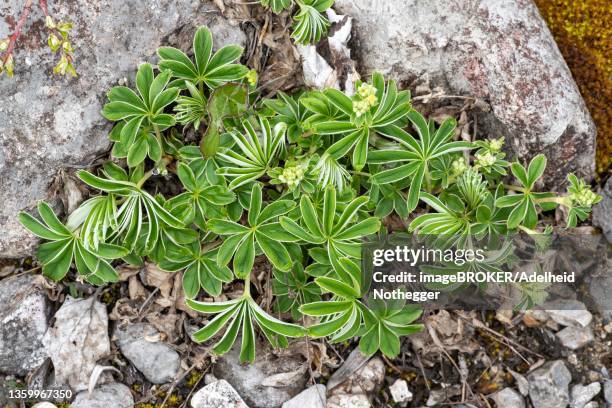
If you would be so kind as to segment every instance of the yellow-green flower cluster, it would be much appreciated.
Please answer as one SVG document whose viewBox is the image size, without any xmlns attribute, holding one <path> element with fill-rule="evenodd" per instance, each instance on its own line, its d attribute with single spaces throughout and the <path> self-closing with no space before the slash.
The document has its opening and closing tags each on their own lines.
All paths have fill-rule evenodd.
<svg viewBox="0 0 612 408">
<path fill-rule="evenodd" d="M 297 186 L 302 180 L 304 176 L 305 170 L 305 166 L 301 165 L 294 165 L 296 166 L 291 166 L 284 168 L 282 172 L 278 178 L 282 183 L 286 184 L 289 188 L 293 188 Z"/>
<path fill-rule="evenodd" d="M 453 176 L 458 176 L 462 174 L 466 171 L 468 167 L 466 162 L 464 158 L 462 157 L 454 160 L 451 165 L 451 169 Z"/>
<path fill-rule="evenodd" d="M 488 152 L 484 154 L 478 154 L 478 152 L 475 156 L 475 164 L 476 168 L 489 167 L 496 163 L 497 157 L 489 152 Z"/>
<path fill-rule="evenodd" d="M 579 206 L 589 207 L 596 203 L 598 199 L 598 195 L 592 191 L 586 186 L 582 186 L 579 190 L 569 195 L 572 202 Z"/>
<path fill-rule="evenodd" d="M 499 152 L 503 146 L 504 144 L 504 137 L 496 139 L 491 139 L 489 142 L 489 147 L 492 152 Z"/>
<path fill-rule="evenodd" d="M 353 101 L 353 109 L 357 117 L 359 117 L 368 112 L 374 106 L 378 105 L 378 99 L 376 95 L 376 88 L 370 84 L 364 83 L 358 88 L 357 93 L 362 99 L 357 101 Z"/>
<path fill-rule="evenodd" d="M 246 78 L 249 85 L 254 87 L 255 86 L 257 85 L 258 81 L 258 74 L 256 70 L 252 69 L 247 73 Z"/>
</svg>

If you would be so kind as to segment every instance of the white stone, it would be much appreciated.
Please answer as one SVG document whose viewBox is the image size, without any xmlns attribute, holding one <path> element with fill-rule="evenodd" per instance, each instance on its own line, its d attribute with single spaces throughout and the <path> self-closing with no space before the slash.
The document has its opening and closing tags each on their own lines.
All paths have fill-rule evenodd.
<svg viewBox="0 0 612 408">
<path fill-rule="evenodd" d="M 558 332 L 556 334 L 562 344 L 566 347 L 572 350 L 576 350 L 581 348 L 593 341 L 594 337 L 592 329 L 589 327 L 581 328 L 583 327 L 577 327 L 569 326 Z"/>
<path fill-rule="evenodd" d="M 91 395 L 87 391 L 83 391 L 77 394 L 74 401 L 70 405 L 71 408 L 109 408 L 113 407 L 122 408 L 132 408 L 134 405 L 134 399 L 128 387 L 120 383 L 103 384 L 98 388 L 94 389 Z"/>
<path fill-rule="evenodd" d="M 535 407 L 542 408 L 562 408 L 567 406 L 570 400 L 568 387 L 571 381 L 571 374 L 561 359 L 544 364 L 543 366 L 528 374 L 527 378 L 529 382 L 529 395 L 532 403 Z"/>
<path fill-rule="evenodd" d="M 402 403 L 407 402 L 412 400 L 413 396 L 412 392 L 409 391 L 408 385 L 406 381 L 402 379 L 397 379 L 389 388 L 389 390 L 393 399 L 396 403 Z"/>
<path fill-rule="evenodd" d="M 586 386 L 579 384 L 573 386 L 571 390 L 571 408 L 585 408 L 586 404 L 590 402 L 601 390 L 601 384 L 598 382 L 594 382 Z"/>
<path fill-rule="evenodd" d="M 282 408 L 326 408 L 326 387 L 321 384 L 317 384 L 306 389 L 282 405 Z"/>
<path fill-rule="evenodd" d="M 191 408 L 249 408 L 233 387 L 226 380 L 219 380 L 207 385 L 196 392 L 191 399 Z"/>
</svg>

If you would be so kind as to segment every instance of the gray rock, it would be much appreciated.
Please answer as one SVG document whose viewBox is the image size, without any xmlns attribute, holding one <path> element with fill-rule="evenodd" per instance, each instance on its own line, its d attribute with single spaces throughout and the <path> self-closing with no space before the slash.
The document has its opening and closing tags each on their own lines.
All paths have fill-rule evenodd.
<svg viewBox="0 0 612 408">
<path fill-rule="evenodd" d="M 186 0 L 151 0 L 144 6 L 140 0 L 76 0 L 72 2 L 57 2 L 49 9 L 56 20 L 71 20 L 74 24 L 72 43 L 76 48 L 75 57 L 79 78 L 69 79 L 54 76 L 51 72 L 55 59 L 46 45 L 42 14 L 35 7 L 15 53 L 16 70 L 14 79 L 0 78 L 0 92 L 3 102 L 0 106 L 0 178 L 3 182 L 0 192 L 0 257 L 20 257 L 31 253 L 37 240 L 17 222 L 18 211 L 33 208 L 38 200 L 53 199 L 50 185 L 62 167 L 86 166 L 96 157 L 106 152 L 109 146 L 107 135 L 112 126 L 100 114 L 108 90 L 124 77 L 130 78 L 130 84 L 138 64 L 154 55 L 159 45 L 177 45 L 185 49 L 190 48 L 195 27 L 201 24 L 209 25 L 213 33 L 216 45 L 231 43 L 245 44 L 246 37 L 239 27 L 230 25 L 210 2 Z M 2 14 L 8 17 L 0 19 L 0 38 L 6 37 L 12 30 L 8 16 L 18 17 L 25 2 L 19 0 L 3 1 Z"/>
<path fill-rule="evenodd" d="M 20 376 L 26 375 L 29 371 L 39 366 L 47 356 L 42 340 L 48 327 L 51 305 L 44 293 L 34 287 L 36 275 L 27 274 L 19 276 L 6 278 L 0 282 L 0 372 Z"/>
<path fill-rule="evenodd" d="M 321 384 L 317 384 L 306 389 L 282 405 L 282 408 L 326 408 L 326 386 Z"/>
<path fill-rule="evenodd" d="M 179 354 L 166 344 L 160 341 L 154 341 L 159 337 L 159 333 L 152 325 L 145 323 L 129 324 L 124 328 L 118 327 L 115 332 L 117 339 L 117 343 L 123 355 L 151 382 L 155 384 L 161 384 L 170 382 L 174 380 L 180 368 L 180 358 Z"/>
<path fill-rule="evenodd" d="M 607 269 L 603 271 L 600 274 L 592 276 L 589 286 L 589 291 L 595 307 L 602 315 L 605 320 L 612 323 L 612 296 L 608 295 L 612 292 L 612 274 L 609 272 L 612 271 L 612 259 L 608 259 L 604 269 L 607 265 Z"/>
<path fill-rule="evenodd" d="M 599 404 L 597 402 L 593 401 L 592 401 L 588 403 L 583 407 L 586 408 L 599 408 Z"/>
<path fill-rule="evenodd" d="M 510 374 L 512 375 L 515 380 L 517 387 L 519 391 L 522 396 L 527 396 L 529 392 L 529 383 L 527 379 L 521 374 L 512 370 L 509 370 Z"/>
<path fill-rule="evenodd" d="M 327 388 L 330 393 L 339 393 L 356 394 L 360 393 L 369 394 L 376 394 L 381 387 L 384 380 L 385 368 L 384 362 L 378 357 L 371 358 L 362 354 L 358 348 L 355 348 L 343 364 L 330 378 L 327 384 Z"/>
<path fill-rule="evenodd" d="M 507 387 L 491 395 L 491 397 L 496 404 L 497 407 L 510 408 L 525 408 L 525 402 L 522 396 L 518 392 L 511 388 Z"/>
<path fill-rule="evenodd" d="M 194 394 L 191 400 L 191 407 L 194 408 L 249 408 L 248 407 L 233 387 L 226 380 L 218 380 L 203 387 Z"/>
<path fill-rule="evenodd" d="M 546 302 L 543 307 L 552 319 L 556 322 L 564 326 L 587 327 L 592 320 L 592 314 L 588 311 L 583 303 L 577 300 L 565 299 L 559 299 L 551 302 Z"/>
<path fill-rule="evenodd" d="M 372 406 L 367 396 L 363 394 L 356 394 L 336 393 L 328 398 L 327 403 L 327 408 L 368 408 L 372 407 Z"/>
<path fill-rule="evenodd" d="M 603 197 L 602 201 L 593 207 L 593 215 L 592 217 L 593 225 L 601 228 L 603 233 L 610 244 L 612 244 L 612 177 L 607 180 L 607 181 L 604 187 L 600 193 Z"/>
<path fill-rule="evenodd" d="M 472 96 L 488 101 L 492 108 L 478 117 L 478 127 L 484 135 L 505 136 L 511 151 L 524 159 L 542 151 L 555 166 L 548 166 L 545 178 L 548 184 L 557 187 L 565 184 L 565 174 L 571 171 L 591 179 L 594 169 L 595 127 L 569 70 L 550 32 L 532 0 L 467 0 L 458 2 L 406 0 L 366 1 L 336 0 L 334 7 L 338 12 L 352 16 L 354 20 L 357 58 L 363 74 L 378 70 L 412 87 L 428 81 L 430 88 L 441 87 L 447 94 Z"/>
<path fill-rule="evenodd" d="M 461 389 L 459 385 L 454 385 L 450 386 L 447 386 L 440 388 L 430 390 L 429 396 L 426 402 L 426 407 L 437 407 L 441 404 L 446 401 L 450 398 L 461 394 Z"/>
<path fill-rule="evenodd" d="M 567 406 L 570 400 L 568 387 L 571 381 L 571 374 L 561 359 L 546 364 L 532 372 L 527 376 L 529 383 L 529 395 L 532 403 L 535 407 L 542 408 L 562 408 Z"/>
<path fill-rule="evenodd" d="M 399 404 L 404 404 L 412 400 L 413 396 L 412 392 L 409 391 L 408 385 L 406 381 L 402 379 L 397 379 L 389 388 L 390 393 L 394 401 Z"/>
<path fill-rule="evenodd" d="M 294 356 L 275 356 L 271 353 L 265 353 L 265 347 L 258 347 L 256 360 L 252 363 L 241 364 L 239 360 L 240 348 L 240 340 L 228 353 L 219 357 L 213 368 L 213 373 L 217 378 L 226 380 L 234 387 L 248 405 L 254 407 L 278 407 L 302 391 L 305 387 L 308 373 L 301 358 Z M 285 383 L 272 386 L 269 379 L 280 375 L 286 375 L 290 380 Z"/>
<path fill-rule="evenodd" d="M 588 344 L 593 341 L 594 337 L 592 329 L 589 327 L 584 328 L 580 327 L 575 327 L 569 326 L 560 331 L 556 333 L 556 335 L 562 344 L 566 347 L 572 350 L 576 350 Z"/>
<path fill-rule="evenodd" d="M 58 384 L 67 384 L 76 392 L 88 389 L 92 377 L 98 366 L 98 361 L 108 356 L 111 351 L 108 333 L 108 317 L 106 306 L 97 300 L 97 296 L 93 295 L 86 299 L 67 297 L 59 310 L 55 313 L 53 326 L 49 327 L 42 341 L 53 364 L 55 381 Z"/>
<path fill-rule="evenodd" d="M 103 384 L 97 388 L 89 395 L 88 391 L 83 391 L 77 394 L 74 401 L 70 404 L 71 408 L 126 408 L 130 408 L 134 407 L 134 399 L 128 387 L 119 383 Z"/>
<path fill-rule="evenodd" d="M 604 397 L 609 407 L 612 406 L 612 380 L 606 380 L 604 383 Z"/>
<path fill-rule="evenodd" d="M 601 384 L 598 382 L 594 382 L 586 386 L 578 384 L 573 386 L 571 390 L 571 408 L 584 408 L 601 390 Z"/>
</svg>

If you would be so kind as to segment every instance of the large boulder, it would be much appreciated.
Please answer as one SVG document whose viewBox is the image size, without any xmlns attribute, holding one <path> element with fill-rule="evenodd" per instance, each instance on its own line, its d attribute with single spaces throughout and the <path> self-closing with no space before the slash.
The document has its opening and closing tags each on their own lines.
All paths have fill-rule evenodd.
<svg viewBox="0 0 612 408">
<path fill-rule="evenodd" d="M 233 43 L 246 44 L 246 36 L 237 25 L 232 25 L 222 17 L 212 3 L 188 0 L 153 0 L 145 2 L 133 0 L 76 0 L 68 2 L 53 2 L 50 12 L 58 20 L 68 20 L 74 23 L 72 44 L 76 47 L 75 55 L 78 78 L 68 79 L 53 76 L 54 57 L 47 47 L 42 15 L 35 4 L 15 54 L 15 78 L 0 77 L 0 178 L 3 184 L 0 193 L 0 257 L 18 257 L 30 254 L 36 240 L 19 225 L 17 218 L 18 211 L 30 209 L 41 199 L 53 199 L 50 186 L 62 167 L 86 166 L 109 149 L 107 134 L 111 126 L 100 114 L 108 89 L 124 78 L 132 78 L 139 63 L 152 57 L 159 46 L 174 42 L 185 49 L 191 47 L 191 39 L 197 25 L 204 24 L 211 28 L 217 46 Z M 7 18 L 0 18 L 0 38 L 8 37 L 13 27 L 8 25 L 19 15 L 24 4 L 22 0 L 7 0 L 0 8 L 0 13 Z"/>
<path fill-rule="evenodd" d="M 549 186 L 560 188 L 567 172 L 573 171 L 581 176 L 590 178 L 594 172 L 595 127 L 567 66 L 550 32 L 532 0 L 473 0 L 457 1 L 435 0 L 399 0 L 373 1 L 336 0 L 334 8 L 339 12 L 354 17 L 355 52 L 363 74 L 378 70 L 410 87 L 426 83 L 432 88 L 441 86 L 447 94 L 468 96 L 483 99 L 491 105 L 490 112 L 480 112 L 478 119 L 479 134 L 494 137 L 506 136 L 509 151 L 524 160 L 542 151 L 554 165 L 548 167 L 546 181 Z"/>
</svg>

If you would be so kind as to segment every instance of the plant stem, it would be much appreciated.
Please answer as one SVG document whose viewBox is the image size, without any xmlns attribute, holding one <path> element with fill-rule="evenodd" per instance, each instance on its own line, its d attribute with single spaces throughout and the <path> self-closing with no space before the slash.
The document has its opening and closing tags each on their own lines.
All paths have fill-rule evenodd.
<svg viewBox="0 0 612 408">
<path fill-rule="evenodd" d="M 371 177 L 371 174 L 360 171 L 353 170 L 349 170 L 349 172 L 355 175 L 360 175 L 366 177 Z"/>
<path fill-rule="evenodd" d="M 157 165 L 145 173 L 141 179 L 137 182 L 136 186 L 140 189 L 149 178 L 154 174 L 157 169 Z M 172 159 L 168 156 L 164 156 L 160 161 L 164 167 L 171 163 Z"/>
<path fill-rule="evenodd" d="M 512 185 L 504 184 L 503 187 L 509 190 L 521 192 L 525 192 L 527 190 L 523 187 Z"/>
<path fill-rule="evenodd" d="M 533 200 L 537 203 L 554 203 L 568 207 L 572 206 L 570 205 L 572 204 L 568 202 L 568 196 L 559 196 L 555 197 L 548 197 L 540 198 Z"/>
<path fill-rule="evenodd" d="M 430 192 L 431 192 L 432 188 L 431 183 L 431 178 L 429 172 L 429 170 L 427 164 L 425 164 L 425 169 L 424 173 L 425 185 L 427 191 Z"/>
<path fill-rule="evenodd" d="M 250 274 L 244 279 L 244 292 L 243 296 L 246 297 L 250 297 L 250 281 L 251 277 Z"/>
<path fill-rule="evenodd" d="M 9 58 L 12 54 L 14 50 L 16 42 L 20 35 L 29 14 L 30 13 L 33 0 L 27 0 L 23 8 L 20 16 L 14 31 L 9 38 L 9 43 L 7 49 L 4 54 L 2 58 L 3 63 L 6 63 Z"/>
</svg>

